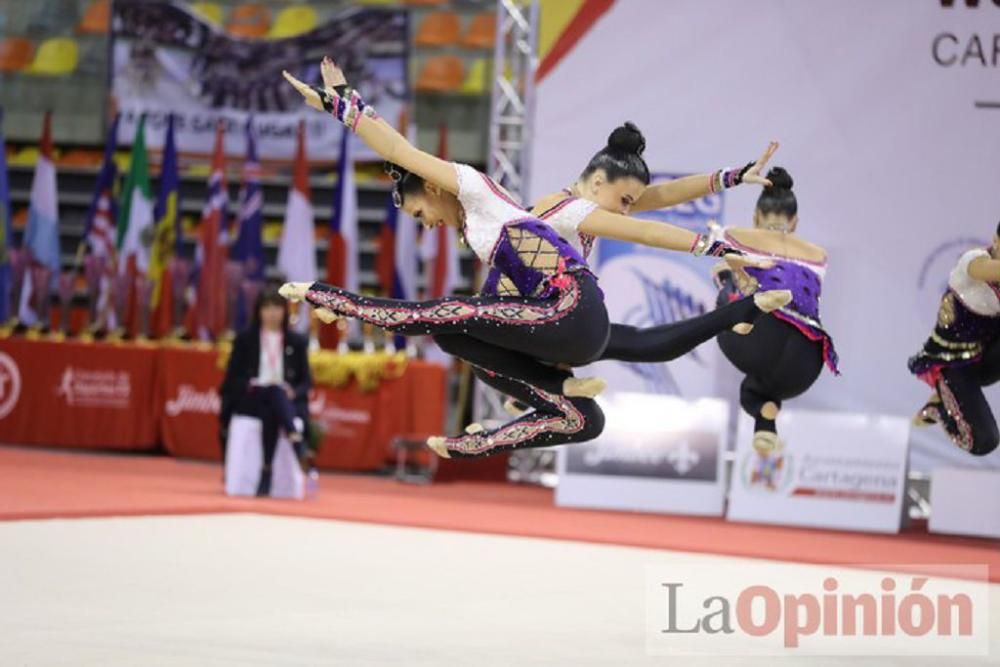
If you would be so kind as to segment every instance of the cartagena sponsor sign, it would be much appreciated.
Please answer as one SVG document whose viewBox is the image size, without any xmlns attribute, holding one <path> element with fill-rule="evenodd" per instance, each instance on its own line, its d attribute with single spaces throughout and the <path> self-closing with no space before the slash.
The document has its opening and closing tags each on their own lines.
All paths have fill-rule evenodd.
<svg viewBox="0 0 1000 667">
<path fill-rule="evenodd" d="M 778 446 L 766 448 L 754 447 L 753 421 L 741 414 L 727 517 L 732 520 L 882 532 L 897 532 L 900 526 L 907 467 L 909 422 L 903 418 L 857 414 L 782 410 L 777 422 Z"/>
</svg>

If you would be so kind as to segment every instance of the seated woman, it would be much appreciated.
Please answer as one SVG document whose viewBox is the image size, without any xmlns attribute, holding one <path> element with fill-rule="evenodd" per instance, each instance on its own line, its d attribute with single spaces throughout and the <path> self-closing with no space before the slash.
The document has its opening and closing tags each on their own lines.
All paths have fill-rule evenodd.
<svg viewBox="0 0 1000 667">
<path fill-rule="evenodd" d="M 230 419 L 235 414 L 250 416 L 261 420 L 264 463 L 257 493 L 264 496 L 270 493 L 272 466 L 280 430 L 284 432 L 295 448 L 300 460 L 306 455 L 303 444 L 308 417 L 308 391 L 312 384 L 308 360 L 308 342 L 305 337 L 289 329 L 289 312 L 287 302 L 273 286 L 262 290 L 255 303 L 251 326 L 236 337 L 220 393 L 222 401 L 220 429 L 224 457 Z"/>
</svg>

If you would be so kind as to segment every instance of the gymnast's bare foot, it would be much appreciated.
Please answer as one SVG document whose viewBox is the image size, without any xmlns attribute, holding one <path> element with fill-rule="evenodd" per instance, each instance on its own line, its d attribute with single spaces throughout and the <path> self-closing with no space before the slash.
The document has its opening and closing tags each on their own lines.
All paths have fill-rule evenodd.
<svg viewBox="0 0 1000 667">
<path fill-rule="evenodd" d="M 942 405 L 941 400 L 937 392 L 934 392 L 926 403 L 914 417 L 911 424 L 916 427 L 926 427 L 940 422 L 942 417 Z"/>
<path fill-rule="evenodd" d="M 503 403 L 504 410 L 511 416 L 517 418 L 525 414 L 528 410 L 518 401 L 511 397 L 507 397 Z"/>
<path fill-rule="evenodd" d="M 316 308 L 315 311 L 316 317 L 325 324 L 330 324 L 340 319 L 340 316 L 333 312 L 325 308 Z"/>
<path fill-rule="evenodd" d="M 302 282 L 289 282 L 283 284 L 278 290 L 280 295 L 287 300 L 294 303 L 295 302 L 303 301 L 312 283 Z"/>
<path fill-rule="evenodd" d="M 580 378 L 572 377 L 566 379 L 563 384 L 563 395 L 570 397 L 593 398 L 603 392 L 607 384 L 602 378 Z"/>
<path fill-rule="evenodd" d="M 769 291 L 758 292 L 754 294 L 753 298 L 756 305 L 762 312 L 769 313 L 782 307 L 788 304 L 792 301 L 793 295 L 790 290 L 767 290 Z"/>
<path fill-rule="evenodd" d="M 465 428 L 465 432 L 470 435 L 474 435 L 481 432 L 485 430 L 482 424 L 474 422 L 470 424 Z"/>
<path fill-rule="evenodd" d="M 771 454 L 777 450 L 781 449 L 783 446 L 776 433 L 768 431 L 756 431 L 753 437 L 752 446 L 759 454 L 766 456 Z"/>
<path fill-rule="evenodd" d="M 427 439 L 427 446 L 437 455 L 442 458 L 451 458 L 446 446 L 446 438 L 441 436 L 432 436 Z"/>
<path fill-rule="evenodd" d="M 785 306 L 792 301 L 793 296 L 790 290 L 770 290 L 768 291 L 758 292 L 753 295 L 754 303 L 758 310 L 766 314 Z M 753 323 L 747 322 L 742 322 L 733 326 L 731 330 L 737 334 L 744 335 L 751 333 L 754 327 Z"/>
</svg>

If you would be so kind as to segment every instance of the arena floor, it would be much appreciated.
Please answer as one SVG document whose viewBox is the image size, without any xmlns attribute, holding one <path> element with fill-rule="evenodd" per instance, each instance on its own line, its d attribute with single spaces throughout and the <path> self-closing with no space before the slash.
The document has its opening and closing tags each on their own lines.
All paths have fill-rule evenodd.
<svg viewBox="0 0 1000 667">
<path fill-rule="evenodd" d="M 759 559 L 538 537 L 468 532 L 273 514 L 276 505 L 288 512 L 311 504 L 265 501 L 257 514 L 249 501 L 214 509 L 186 475 L 153 475 L 150 459 L 0 449 L 0 477 L 10 481 L 0 498 L 0 565 L 0 665 L 774 665 L 774 657 L 658 657 L 647 654 L 645 639 L 644 573 L 648 567 L 697 564 L 732 573 L 761 561 L 785 570 L 822 567 L 824 574 L 849 569 Z M 324 479 L 323 502 L 353 504 L 343 512 L 373 511 L 374 505 L 399 506 L 399 520 L 414 518 L 408 494 L 428 496 L 428 520 L 436 513 L 443 521 L 458 499 L 441 500 L 456 489 L 405 487 L 382 479 L 364 482 L 383 485 L 381 494 L 336 496 L 329 485 L 349 488 L 351 476 Z M 991 586 L 990 657 L 964 658 L 793 657 L 780 659 L 783 665 L 931 665 L 996 664 L 1000 655 L 1000 583 Z M 500 503 L 518 515 L 527 533 L 548 521 L 546 510 L 486 488 L 466 492 L 465 512 L 480 515 L 486 531 L 498 532 L 491 505 Z M 57 462 L 115 470 L 105 479 L 89 474 L 97 501 L 114 485 L 122 507 L 68 506 L 75 492 L 60 486 Z M 159 507 L 151 500 L 169 488 L 192 499 L 190 506 Z M 207 485 L 218 473 L 214 467 L 186 464 Z M 838 535 L 857 547 L 870 536 Z M 31 518 L 25 505 L 33 496 L 40 510 Z M 155 464 L 172 471 L 178 463 L 159 459 Z M 53 479 L 46 482 L 43 462 L 50 463 Z M 948 549 L 978 542 L 947 541 Z M 592 517 L 603 513 L 550 511 Z"/>
</svg>

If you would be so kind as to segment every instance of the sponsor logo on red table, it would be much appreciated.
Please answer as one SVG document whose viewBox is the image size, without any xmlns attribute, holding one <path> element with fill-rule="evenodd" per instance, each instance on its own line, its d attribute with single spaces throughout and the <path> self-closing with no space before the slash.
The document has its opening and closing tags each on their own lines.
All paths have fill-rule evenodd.
<svg viewBox="0 0 1000 667">
<path fill-rule="evenodd" d="M 130 407 L 131 389 L 131 377 L 127 371 L 82 369 L 70 366 L 64 370 L 56 390 L 57 395 L 63 397 L 68 405 L 78 407 L 93 407 L 126 409 Z"/>
<path fill-rule="evenodd" d="M 355 434 L 352 429 L 358 426 L 368 424 L 373 420 L 369 410 L 344 408 L 337 405 L 332 401 L 328 401 L 325 394 L 317 391 L 310 392 L 309 409 L 310 414 L 320 425 L 324 432 L 330 435 L 343 435 L 350 436 Z"/>
<path fill-rule="evenodd" d="M 18 367 L 14 359 L 7 354 L 0 352 L 0 419 L 6 417 L 13 409 L 17 403 L 21 388 L 21 379 Z"/>
<path fill-rule="evenodd" d="M 178 387 L 176 396 L 166 401 L 165 406 L 165 411 L 168 416 L 175 417 L 183 413 L 220 414 L 221 400 L 217 391 L 213 388 L 201 391 L 189 384 L 182 384 Z"/>
</svg>

